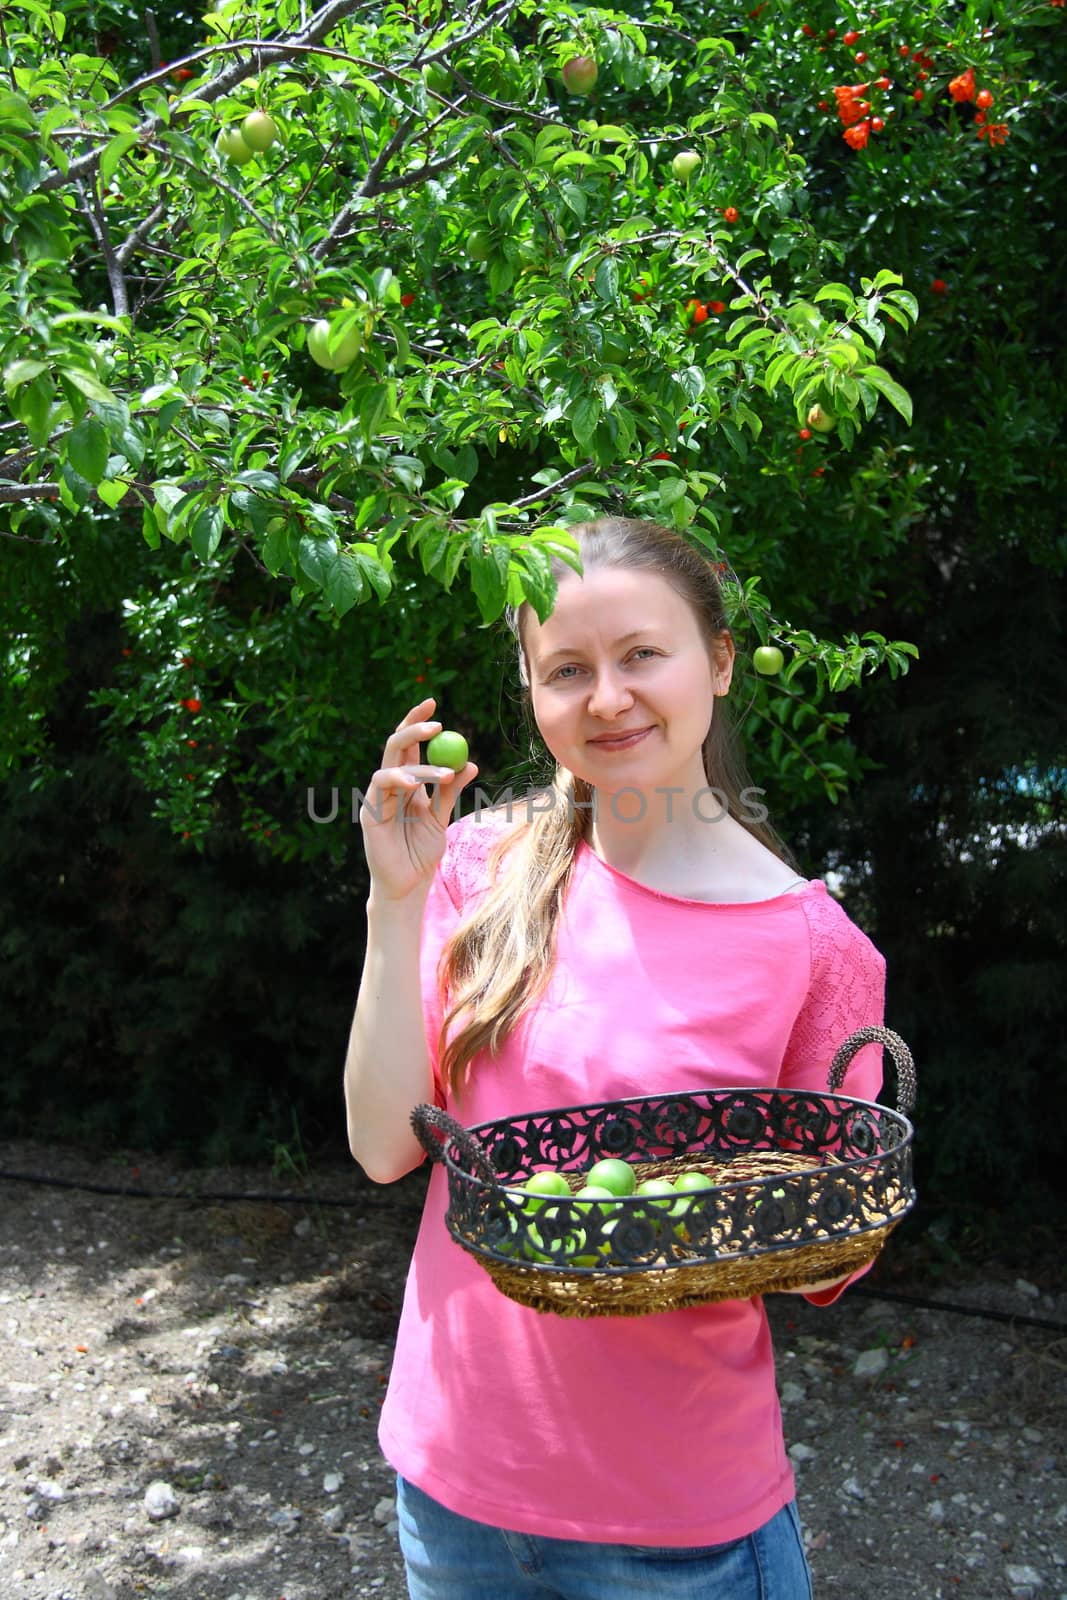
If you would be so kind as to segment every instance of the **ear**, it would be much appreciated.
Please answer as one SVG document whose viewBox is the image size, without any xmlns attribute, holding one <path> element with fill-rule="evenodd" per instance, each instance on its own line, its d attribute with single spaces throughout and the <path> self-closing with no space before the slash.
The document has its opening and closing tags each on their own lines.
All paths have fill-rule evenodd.
<svg viewBox="0 0 1067 1600">
<path fill-rule="evenodd" d="M 725 631 L 716 637 L 712 644 L 711 655 L 713 690 L 716 696 L 725 695 L 730 688 L 736 651 L 734 640 L 731 632 Z"/>
</svg>

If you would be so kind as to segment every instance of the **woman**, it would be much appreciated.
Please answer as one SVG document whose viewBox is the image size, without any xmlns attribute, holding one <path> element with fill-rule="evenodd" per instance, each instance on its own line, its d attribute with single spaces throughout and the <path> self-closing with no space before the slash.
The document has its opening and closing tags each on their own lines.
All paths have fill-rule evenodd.
<svg viewBox="0 0 1067 1600">
<path fill-rule="evenodd" d="M 559 562 L 557 603 L 543 624 L 527 605 L 510 616 L 533 717 L 557 768 L 553 784 L 533 802 L 479 812 L 447 826 L 460 794 L 478 774 L 471 762 L 457 775 L 419 763 L 419 744 L 438 730 L 432 699 L 412 708 L 388 741 L 361 814 L 371 879 L 367 952 L 345 1071 L 351 1151 L 374 1180 L 395 1181 L 424 1158 L 408 1119 L 415 1103 L 437 1100 L 467 1125 L 564 1105 L 730 1084 L 825 1089 L 827 1064 L 847 1034 L 883 1019 L 884 960 L 819 882 L 800 879 L 745 789 L 724 709 L 736 655 L 714 569 L 684 538 L 648 522 L 607 519 L 577 527 L 583 574 Z M 710 1596 L 805 1600 L 811 1593 L 777 1398 L 769 1326 L 759 1297 L 634 1317 L 560 1318 L 513 1303 L 445 1232 L 446 1172 L 435 1165 L 414 1253 L 380 1431 L 382 1450 L 397 1470 L 401 1544 L 413 1600 Z M 881 1083 L 878 1046 L 855 1055 L 843 1090 L 873 1100 Z M 798 1290 L 823 1305 L 840 1294 L 844 1280 Z"/>
</svg>

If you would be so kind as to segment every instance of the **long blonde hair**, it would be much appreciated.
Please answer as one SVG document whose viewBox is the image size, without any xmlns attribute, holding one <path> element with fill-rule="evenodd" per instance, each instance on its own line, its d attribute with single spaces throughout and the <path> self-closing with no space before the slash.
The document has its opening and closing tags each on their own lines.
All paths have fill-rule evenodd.
<svg viewBox="0 0 1067 1600">
<path fill-rule="evenodd" d="M 452 1095 L 458 1093 L 474 1059 L 482 1050 L 494 1055 L 530 1005 L 547 987 L 555 961 L 556 932 L 579 844 L 585 834 L 594 788 L 558 764 L 547 794 L 548 809 L 527 808 L 526 820 L 508 827 L 488 853 L 489 888 L 474 912 L 462 921 L 442 950 L 437 975 L 446 1003 L 439 1044 L 442 1081 Z M 622 518 L 603 518 L 570 527 L 579 543 L 583 571 L 603 567 L 655 571 L 692 607 L 711 653 L 731 634 L 718 579 L 710 562 L 683 537 L 653 522 Z M 749 815 L 742 795 L 749 783 L 723 699 L 719 699 L 702 752 L 707 781 L 721 794 L 731 816 L 782 860 L 789 855 L 771 828 Z M 525 605 L 507 610 L 506 621 L 517 642 L 520 681 L 529 703 L 529 675 L 522 630 L 529 607 Z M 552 565 L 557 581 L 572 569 L 558 559 Z M 448 1028 L 462 1018 L 454 1037 L 447 1039 Z"/>
</svg>

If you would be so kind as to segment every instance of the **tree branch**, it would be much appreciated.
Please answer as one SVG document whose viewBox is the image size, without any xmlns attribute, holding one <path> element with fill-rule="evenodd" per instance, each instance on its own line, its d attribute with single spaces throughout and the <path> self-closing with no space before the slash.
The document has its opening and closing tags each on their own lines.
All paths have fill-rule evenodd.
<svg viewBox="0 0 1067 1600">
<path fill-rule="evenodd" d="M 76 183 L 76 188 L 82 196 L 86 214 L 91 229 L 95 236 L 105 263 L 112 299 L 114 314 L 118 316 L 126 316 L 129 310 L 128 293 L 123 270 L 112 245 L 109 229 L 98 188 L 94 185 L 91 205 L 87 204 L 83 186 Z"/>
<path fill-rule="evenodd" d="M 551 497 L 560 490 L 566 489 L 596 473 L 598 469 L 595 463 L 590 461 L 535 492 L 510 503 L 517 509 L 525 509 Z"/>
<path fill-rule="evenodd" d="M 58 496 L 60 488 L 59 482 L 46 482 L 28 485 L 6 484 L 0 482 L 0 502 L 9 503 L 54 498 Z"/>
<path fill-rule="evenodd" d="M 166 209 L 166 200 L 164 197 L 152 210 L 130 233 L 115 252 L 115 257 L 119 265 L 123 267 L 136 248 L 142 244 L 151 228 L 164 216 Z"/>
<path fill-rule="evenodd" d="M 148 7 L 144 13 L 144 21 L 146 33 L 149 41 L 152 69 L 157 72 L 160 68 L 162 60 L 158 30 L 155 13 Z"/>
</svg>

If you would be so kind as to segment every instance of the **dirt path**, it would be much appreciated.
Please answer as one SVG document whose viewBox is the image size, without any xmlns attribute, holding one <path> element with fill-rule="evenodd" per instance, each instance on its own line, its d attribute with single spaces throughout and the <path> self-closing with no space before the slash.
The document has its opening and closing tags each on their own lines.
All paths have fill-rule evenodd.
<svg viewBox="0 0 1067 1600">
<path fill-rule="evenodd" d="M 0 1144 L 0 1170 L 160 1190 L 168 1199 L 109 1196 L 0 1178 L 0 1590 L 1 1600 L 357 1600 L 405 1600 L 392 1520 L 392 1477 L 376 1446 L 376 1423 L 423 1185 L 418 1174 L 386 1191 L 364 1183 L 353 1166 L 314 1173 L 307 1189 L 335 1204 L 181 1198 L 178 1190 L 272 1191 L 267 1172 L 183 1173 L 161 1160 L 99 1162 L 39 1146 Z M 1007 1321 L 928 1310 L 855 1290 L 827 1311 L 785 1295 L 770 1300 L 786 1428 L 819 1600 L 1067 1599 L 1067 1336 L 1032 1321 L 1067 1323 L 1067 1280 L 1019 1284 L 1017 1272 L 991 1267 L 932 1282 L 904 1228 L 888 1248 L 870 1287 L 999 1311 Z"/>
</svg>

